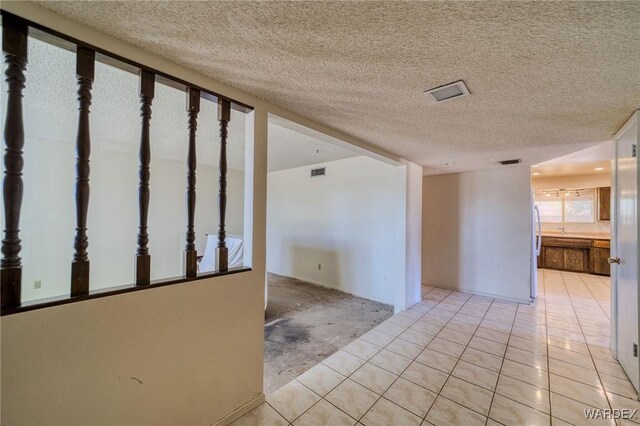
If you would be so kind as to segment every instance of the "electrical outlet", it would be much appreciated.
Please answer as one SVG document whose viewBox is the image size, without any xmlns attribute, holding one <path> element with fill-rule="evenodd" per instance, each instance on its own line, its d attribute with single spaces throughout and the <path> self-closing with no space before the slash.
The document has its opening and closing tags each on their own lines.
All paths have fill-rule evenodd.
<svg viewBox="0 0 640 426">
<path fill-rule="evenodd" d="M 41 280 L 36 280 L 35 282 L 34 280 L 33 288 L 36 289 L 40 289 L 41 287 Z"/>
<path fill-rule="evenodd" d="M 321 270 L 322 269 L 322 265 L 320 264 L 318 264 L 318 270 Z"/>
</svg>

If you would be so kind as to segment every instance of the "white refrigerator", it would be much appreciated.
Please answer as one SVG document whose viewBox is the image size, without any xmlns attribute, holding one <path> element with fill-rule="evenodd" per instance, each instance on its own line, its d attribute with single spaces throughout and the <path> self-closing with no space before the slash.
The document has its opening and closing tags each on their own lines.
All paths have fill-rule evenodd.
<svg viewBox="0 0 640 426">
<path fill-rule="evenodd" d="M 537 298 L 538 288 L 537 257 L 540 255 L 542 236 L 539 207 L 535 203 L 534 195 L 532 190 L 531 197 L 531 204 L 532 208 L 531 221 L 531 257 L 530 268 L 531 266 L 530 274 L 531 290 L 530 297 L 532 302 Z"/>
</svg>

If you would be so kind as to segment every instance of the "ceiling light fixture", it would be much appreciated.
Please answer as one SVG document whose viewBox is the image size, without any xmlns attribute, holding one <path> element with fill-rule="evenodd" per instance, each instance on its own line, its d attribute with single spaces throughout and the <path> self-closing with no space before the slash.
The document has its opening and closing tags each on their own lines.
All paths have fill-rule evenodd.
<svg viewBox="0 0 640 426">
<path fill-rule="evenodd" d="M 534 176 L 537 176 L 541 174 L 538 172 L 533 173 Z"/>
<path fill-rule="evenodd" d="M 427 90 L 424 93 L 431 102 L 431 103 L 435 104 L 458 98 L 464 97 L 469 95 L 470 93 L 463 80 L 458 80 L 458 81 Z"/>
<path fill-rule="evenodd" d="M 605 169 L 602 167 L 597 167 L 593 170 L 597 171 L 601 171 Z"/>
</svg>

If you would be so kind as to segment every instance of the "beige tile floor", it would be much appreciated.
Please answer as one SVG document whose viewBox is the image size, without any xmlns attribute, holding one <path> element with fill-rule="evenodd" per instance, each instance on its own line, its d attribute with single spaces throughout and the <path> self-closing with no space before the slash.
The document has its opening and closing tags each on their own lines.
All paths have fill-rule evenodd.
<svg viewBox="0 0 640 426">
<path fill-rule="evenodd" d="M 602 277 L 540 269 L 540 295 L 533 305 L 513 303 L 459 292 L 423 286 L 423 300 L 412 308 L 389 319 L 266 398 L 266 403 L 236 421 L 234 425 L 428 425 L 551 425 L 616 424 L 614 420 L 585 420 L 584 408 L 640 409 L 637 395 L 620 366 L 610 354 L 608 347 L 610 338 L 609 279 Z M 640 424 L 640 415 L 631 422 L 618 420 L 619 425 Z"/>
</svg>

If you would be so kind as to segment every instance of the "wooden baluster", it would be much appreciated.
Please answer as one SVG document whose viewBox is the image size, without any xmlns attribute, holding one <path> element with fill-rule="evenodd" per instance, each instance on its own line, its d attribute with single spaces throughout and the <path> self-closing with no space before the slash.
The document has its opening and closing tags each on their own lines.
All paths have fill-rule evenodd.
<svg viewBox="0 0 640 426">
<path fill-rule="evenodd" d="M 26 23 L 20 19 L 12 16 L 3 15 L 2 23 L 4 59 L 7 67 L 5 72 L 6 80 L 8 85 L 4 141 L 5 146 L 3 192 L 5 227 L 1 250 L 2 256 L 0 263 L 1 292 L 0 296 L 2 309 L 20 306 L 22 268 L 20 255 L 21 243 L 19 232 L 20 215 L 23 195 L 23 182 L 22 178 L 23 160 L 24 132 L 22 110 L 22 92 L 25 86 L 26 79 L 24 74 L 27 62 L 27 45 L 28 27 Z"/>
<path fill-rule="evenodd" d="M 221 145 L 220 149 L 219 172 L 219 192 L 218 197 L 219 219 L 218 242 L 216 254 L 217 262 L 217 268 L 219 272 L 224 272 L 228 270 L 228 249 L 226 246 L 226 231 L 225 226 L 227 194 L 226 195 L 227 183 L 227 156 L 226 152 L 227 142 L 227 126 L 230 119 L 230 102 L 219 98 L 218 103 L 218 116 L 220 131 L 220 141 Z"/>
<path fill-rule="evenodd" d="M 197 165 L 196 150 L 196 141 L 197 119 L 200 108 L 200 90 L 189 88 L 187 94 L 187 104 L 189 135 L 188 155 L 187 164 L 188 171 L 187 176 L 187 190 L 186 197 L 187 201 L 188 219 L 186 235 L 185 257 L 186 277 L 195 277 L 197 274 L 197 253 L 195 245 L 195 217 L 196 195 L 196 169 Z"/>
<path fill-rule="evenodd" d="M 76 57 L 76 70 L 78 86 L 79 118 L 77 136 L 76 183 L 75 189 L 76 203 L 76 216 L 77 224 L 74 242 L 74 252 L 72 265 L 71 288 L 71 297 L 89 294 L 89 271 L 90 265 L 88 255 L 87 217 L 89 197 L 90 149 L 89 110 L 91 103 L 91 91 L 94 78 L 95 54 L 93 50 L 78 46 Z"/>
<path fill-rule="evenodd" d="M 136 285 L 150 285 L 150 273 L 151 259 L 148 247 L 149 238 L 148 233 L 148 215 L 150 195 L 149 185 L 151 152 L 150 141 L 150 123 L 152 112 L 152 103 L 154 96 L 155 74 L 147 71 L 140 71 L 140 92 L 139 94 L 141 106 L 141 137 L 139 157 L 140 161 L 139 174 L 139 231 L 137 239 L 136 266 Z"/>
</svg>

